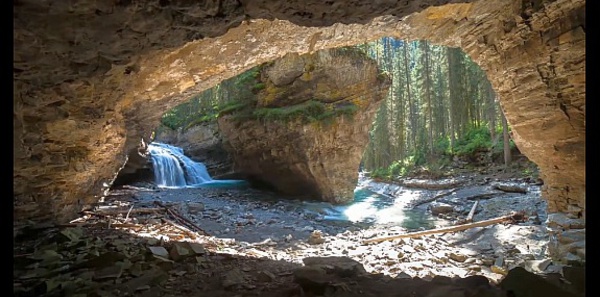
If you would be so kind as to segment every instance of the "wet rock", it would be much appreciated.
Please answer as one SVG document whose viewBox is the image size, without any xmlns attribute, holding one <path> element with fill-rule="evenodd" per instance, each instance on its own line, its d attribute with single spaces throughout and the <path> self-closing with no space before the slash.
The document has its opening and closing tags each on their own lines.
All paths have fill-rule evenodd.
<svg viewBox="0 0 600 297">
<path fill-rule="evenodd" d="M 190 202 L 186 205 L 188 206 L 188 211 L 193 214 L 199 213 L 205 209 L 205 205 L 203 203 L 197 202 Z"/>
<path fill-rule="evenodd" d="M 447 214 L 453 212 L 454 212 L 454 207 L 451 205 L 445 203 L 437 202 L 432 202 L 429 207 L 430 210 L 432 214 L 436 216 L 442 214 Z"/>
</svg>

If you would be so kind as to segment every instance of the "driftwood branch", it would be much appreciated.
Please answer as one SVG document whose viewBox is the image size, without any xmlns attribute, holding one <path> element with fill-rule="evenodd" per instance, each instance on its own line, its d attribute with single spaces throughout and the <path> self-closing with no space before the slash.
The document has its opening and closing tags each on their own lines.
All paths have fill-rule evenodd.
<svg viewBox="0 0 600 297">
<path fill-rule="evenodd" d="M 454 189 L 437 195 L 431 198 L 425 199 L 412 204 L 412 208 L 414 208 L 421 205 L 432 202 L 436 200 L 450 195 L 456 192 L 459 189 Z"/>
<path fill-rule="evenodd" d="M 167 210 L 167 213 L 173 217 L 178 221 L 184 225 L 186 225 L 192 229 L 193 229 L 203 235 L 210 236 L 208 233 L 194 223 L 188 219 L 184 217 L 175 211 L 169 208 L 163 204 L 159 201 L 155 201 L 154 203 L 159 206 L 162 207 Z"/>
<path fill-rule="evenodd" d="M 523 217 L 522 213 L 516 213 L 504 216 L 488 220 L 472 223 L 429 230 L 404 234 L 394 236 L 377 238 L 365 240 L 364 239 L 363 244 L 404 238 L 422 237 L 421 236 L 440 233 L 455 232 L 477 227 L 482 227 L 500 223 L 508 222 L 521 221 Z"/>
<path fill-rule="evenodd" d="M 141 214 L 158 212 L 159 211 L 163 211 L 163 209 L 161 208 L 138 208 L 136 209 L 131 209 L 131 211 L 128 209 L 100 209 L 93 211 L 85 211 L 81 212 L 84 214 L 103 215 L 110 215 L 125 214 L 129 212 L 132 214 L 136 213 Z"/>
<path fill-rule="evenodd" d="M 465 221 L 467 223 L 471 223 L 473 221 L 473 217 L 475 213 L 477 207 L 479 203 L 479 200 L 477 200 L 473 205 Z"/>
<path fill-rule="evenodd" d="M 195 239 L 198 237 L 196 233 L 183 226 L 180 225 L 170 220 L 163 218 L 162 219 L 163 221 L 173 226 L 183 232 L 190 237 L 190 238 Z"/>
<path fill-rule="evenodd" d="M 108 224 L 108 226 L 106 222 L 99 222 L 95 223 L 74 223 L 60 224 L 56 226 L 61 228 L 76 227 L 106 227 L 104 226 L 119 228 L 142 228 L 143 226 L 144 225 L 129 223 L 116 223 Z"/>
</svg>

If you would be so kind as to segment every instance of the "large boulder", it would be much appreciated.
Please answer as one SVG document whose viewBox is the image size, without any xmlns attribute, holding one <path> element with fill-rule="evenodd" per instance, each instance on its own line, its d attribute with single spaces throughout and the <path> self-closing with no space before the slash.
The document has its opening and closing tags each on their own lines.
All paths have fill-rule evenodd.
<svg viewBox="0 0 600 297">
<path fill-rule="evenodd" d="M 255 104 L 244 110 L 219 118 L 219 126 L 225 140 L 226 149 L 230 151 L 235 163 L 234 168 L 246 179 L 268 185 L 279 192 L 296 197 L 318 199 L 334 203 L 345 203 L 353 200 L 353 191 L 357 184 L 359 163 L 369 139 L 368 134 L 376 111 L 389 90 L 390 80 L 388 76 L 380 72 L 376 62 L 356 49 L 346 48 L 320 51 L 313 54 L 297 55 L 288 55 L 263 68 L 261 72 L 261 81 L 266 87 L 259 93 Z"/>
</svg>

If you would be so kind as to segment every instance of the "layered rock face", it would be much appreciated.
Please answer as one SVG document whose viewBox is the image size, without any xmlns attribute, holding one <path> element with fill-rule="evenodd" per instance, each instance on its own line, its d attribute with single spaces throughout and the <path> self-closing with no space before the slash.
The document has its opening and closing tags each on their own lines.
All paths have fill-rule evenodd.
<svg viewBox="0 0 600 297">
<path fill-rule="evenodd" d="M 248 69 L 291 53 L 301 54 L 323 49 L 359 44 L 386 36 L 407 40 L 424 39 L 436 44 L 462 48 L 485 71 L 500 100 L 520 151 L 539 166 L 545 185 L 542 195 L 548 200 L 549 212 L 561 212 L 585 223 L 585 0 L 565 0 L 395 1 L 343 0 L 321 1 L 186 1 L 49 1 L 20 0 L 14 2 L 13 110 L 14 190 L 15 219 L 33 218 L 66 221 L 86 203 L 95 202 L 123 165 L 127 153 L 156 127 L 163 112 L 196 94 Z"/>
<path fill-rule="evenodd" d="M 267 86 L 258 95 L 257 103 L 250 107 L 254 113 L 253 119 L 246 119 L 238 115 L 250 111 L 246 110 L 219 118 L 218 122 L 227 149 L 232 153 L 235 171 L 251 181 L 258 181 L 288 195 L 328 201 L 334 203 L 344 203 L 353 200 L 353 191 L 357 184 L 359 164 L 368 141 L 368 135 L 376 110 L 389 91 L 390 81 L 388 76 L 379 72 L 376 62 L 355 50 L 345 49 L 333 49 L 305 55 L 289 55 L 262 69 L 262 82 Z"/>
</svg>

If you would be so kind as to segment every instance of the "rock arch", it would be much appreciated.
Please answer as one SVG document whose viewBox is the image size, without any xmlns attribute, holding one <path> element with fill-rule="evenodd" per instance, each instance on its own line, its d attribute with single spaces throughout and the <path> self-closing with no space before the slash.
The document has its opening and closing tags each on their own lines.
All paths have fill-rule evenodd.
<svg viewBox="0 0 600 297">
<path fill-rule="evenodd" d="M 539 166 L 545 183 L 543 195 L 549 202 L 549 212 L 585 214 L 585 0 L 530 1 L 502 0 L 460 1 L 407 1 L 405 5 L 394 1 L 314 1 L 292 1 L 284 3 L 264 1 L 215 1 L 203 4 L 182 0 L 163 5 L 164 1 L 133 2 L 125 4 L 120 1 L 82 1 L 72 5 L 58 1 L 15 1 L 14 108 L 14 195 L 16 219 L 33 218 L 63 221 L 84 205 L 98 198 L 123 164 L 127 151 L 135 147 L 142 137 L 148 137 L 164 111 L 187 99 L 193 94 L 209 88 L 252 67 L 290 53 L 305 53 L 323 49 L 357 44 L 387 36 L 408 40 L 426 39 L 435 44 L 462 48 L 487 74 L 500 99 L 520 150 Z"/>
</svg>

